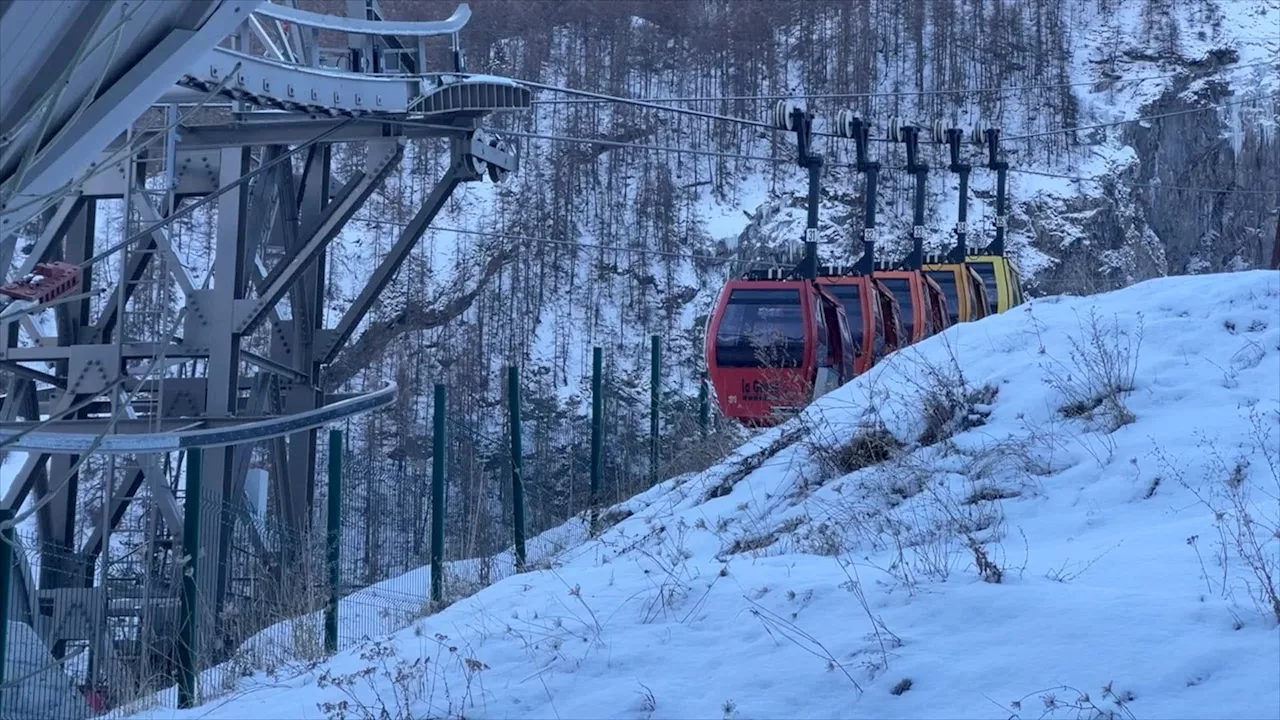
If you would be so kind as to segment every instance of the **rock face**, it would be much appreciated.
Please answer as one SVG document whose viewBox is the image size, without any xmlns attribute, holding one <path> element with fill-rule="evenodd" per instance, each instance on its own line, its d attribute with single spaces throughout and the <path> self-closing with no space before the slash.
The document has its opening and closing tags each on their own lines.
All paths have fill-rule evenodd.
<svg viewBox="0 0 1280 720">
<path fill-rule="evenodd" d="M 55 660 L 31 627 L 23 623 L 9 622 L 5 657 L 4 684 L 0 686 L 0 717 L 4 720 L 37 720 L 87 718 L 92 715 L 90 708 L 69 677 Z"/>
</svg>

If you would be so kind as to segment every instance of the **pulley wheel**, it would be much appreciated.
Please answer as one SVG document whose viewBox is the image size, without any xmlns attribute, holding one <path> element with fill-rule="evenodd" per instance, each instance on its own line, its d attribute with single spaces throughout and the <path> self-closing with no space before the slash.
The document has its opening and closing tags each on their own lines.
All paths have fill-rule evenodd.
<svg viewBox="0 0 1280 720">
<path fill-rule="evenodd" d="M 891 116 L 888 123 L 887 136 L 890 141 L 894 142 L 898 142 L 902 141 L 902 135 L 900 131 L 900 119 L 896 116 Z"/>
<path fill-rule="evenodd" d="M 788 99 L 780 101 L 775 105 L 773 123 L 776 128 L 783 130 L 792 131 L 796 130 L 796 125 L 794 119 L 794 111 L 801 109 L 799 105 L 796 101 Z"/>
<path fill-rule="evenodd" d="M 504 181 L 509 175 L 509 170 L 494 164 L 487 164 L 489 178 L 491 182 L 500 183 Z M 508 146 L 504 140 L 495 137 L 489 139 L 488 145 L 502 152 L 509 152 Z"/>
<path fill-rule="evenodd" d="M 970 127 L 970 141 L 975 145 L 980 146 L 984 144 L 985 139 L 982 131 L 980 127 L 976 122 Z"/>
<path fill-rule="evenodd" d="M 468 168 L 477 176 L 483 176 L 486 172 L 488 168 L 488 164 L 481 158 L 468 152 L 467 157 Z M 492 143 L 491 137 L 483 130 L 476 130 L 470 138 L 474 141 L 479 141 L 488 144 Z"/>
<path fill-rule="evenodd" d="M 940 119 L 935 119 L 932 124 L 931 128 L 933 143 L 942 144 L 946 142 L 946 129 L 942 120 Z"/>
<path fill-rule="evenodd" d="M 856 115 L 851 110 L 846 109 L 839 111 L 836 120 L 836 132 L 843 137 L 852 139 L 857 137 L 855 125 L 860 124 Z"/>
</svg>

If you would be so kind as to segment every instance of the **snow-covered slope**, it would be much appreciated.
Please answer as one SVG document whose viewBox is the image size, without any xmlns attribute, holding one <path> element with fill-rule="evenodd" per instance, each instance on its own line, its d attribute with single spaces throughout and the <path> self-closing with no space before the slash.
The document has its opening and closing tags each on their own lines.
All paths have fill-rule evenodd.
<svg viewBox="0 0 1280 720">
<path fill-rule="evenodd" d="M 533 571 L 505 579 L 395 634 L 346 651 L 293 679 L 245 678 L 231 695 L 189 712 L 158 707 L 136 717 L 377 717 L 383 702 L 395 718 L 1037 717 L 1256 718 L 1280 716 L 1280 535 L 1280 272 L 1250 272 L 1153 280 L 1103 296 L 1042 298 L 995 318 L 957 327 L 905 351 L 823 399 L 789 424 L 763 433 L 706 472 L 674 478 L 606 513 L 612 526 Z"/>
</svg>

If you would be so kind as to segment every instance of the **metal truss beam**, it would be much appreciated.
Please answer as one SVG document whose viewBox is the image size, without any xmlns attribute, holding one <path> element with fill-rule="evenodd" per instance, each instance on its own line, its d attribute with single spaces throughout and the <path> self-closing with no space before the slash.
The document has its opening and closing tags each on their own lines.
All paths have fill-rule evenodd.
<svg viewBox="0 0 1280 720">
<path fill-rule="evenodd" d="M 105 530 L 100 523 L 95 523 L 94 529 L 80 551 L 87 563 L 92 563 L 101 550 L 103 538 L 118 528 L 126 510 L 134 498 L 143 481 L 149 485 L 151 492 L 151 500 L 160 511 L 161 518 L 173 537 L 180 538 L 182 534 L 182 516 L 166 479 L 158 457 L 154 455 L 140 455 L 137 460 L 137 465 L 126 470 L 118 491 L 111 492 L 111 506 L 108 514 L 109 525 Z"/>
<path fill-rule="evenodd" d="M 186 338 L 198 335 L 209 344 L 205 412 L 208 417 L 230 417 L 237 411 L 238 369 L 241 335 L 235 332 L 231 310 L 243 293 L 246 257 L 244 253 L 249 185 L 243 184 L 217 198 L 216 254 L 213 261 L 213 289 L 197 292 L 193 298 L 200 307 L 194 313 L 188 312 Z M 203 455 L 204 501 L 211 508 L 222 506 L 222 519 L 218 529 L 211 528 L 201 536 L 201 551 L 206 562 L 200 564 L 197 582 L 200 592 L 215 608 L 221 606 L 227 583 L 229 541 L 234 519 L 225 506 L 225 500 L 233 495 L 234 447 L 210 449 Z M 248 171 L 250 163 L 249 148 L 228 148 L 221 151 L 220 186 L 231 185 Z"/>
<path fill-rule="evenodd" d="M 322 363 L 327 364 L 332 362 L 400 267 L 427 228 L 442 208 L 458 185 L 465 181 L 479 179 L 468 166 L 461 154 L 455 151 L 455 161 L 426 199 L 372 275 L 370 279 L 334 329 L 324 333 L 323 349 L 319 354 Z"/>
<path fill-rule="evenodd" d="M 327 206 L 319 218 L 319 222 L 305 241 L 294 245 L 262 282 L 256 299 L 243 302 L 237 313 L 236 331 L 242 334 L 251 333 L 289 289 L 294 286 L 303 270 L 308 268 L 376 189 L 403 155 L 403 142 L 371 144 L 364 171 L 356 174 Z"/>
<path fill-rule="evenodd" d="M 273 408 L 280 412 L 295 414 L 311 412 L 324 402 L 317 383 L 318 366 L 315 360 L 314 335 L 323 318 L 325 269 L 328 254 L 322 246 L 290 290 L 290 301 L 294 316 L 290 321 L 277 323 L 277 339 L 281 341 L 273 344 L 273 353 L 283 361 L 287 356 L 293 367 L 307 376 L 307 383 L 271 385 Z M 286 253 L 302 251 L 307 234 L 324 223 L 331 201 L 332 165 L 332 145 L 311 148 L 300 183 L 295 184 L 292 174 L 281 178 L 279 216 L 282 243 Z M 276 497 L 289 500 L 280 509 L 282 524 L 297 538 L 309 526 L 311 501 L 314 495 L 317 437 L 314 429 L 289 435 L 284 444 L 285 452 L 279 475 L 286 482 Z M 287 337 L 292 337 L 287 347 L 282 341 Z M 286 559 L 292 561 L 291 553 Z"/>
<path fill-rule="evenodd" d="M 16 230 L 40 211 L 46 197 L 72 182 L 99 150 L 125 129 L 181 77 L 183 72 L 239 25 L 262 0 L 213 0 L 209 2 L 164 0 L 154 3 L 168 13 L 159 22 L 189 22 L 195 18 L 199 25 L 190 29 L 175 25 L 148 47 L 124 47 L 127 71 L 108 86 L 66 124 L 57 128 L 52 140 L 38 150 L 27 172 L 21 176 L 22 184 L 9 187 L 0 210 L 0 236 Z M 113 8 L 124 13 L 124 3 L 112 3 Z M 107 68 L 94 68 L 95 77 Z M 138 40 L 144 43 L 151 36 L 141 35 Z M 85 61 L 92 61 L 96 54 L 91 52 Z M 125 60 L 112 58 L 117 65 Z M 131 51 L 143 54 L 130 57 Z"/>
<path fill-rule="evenodd" d="M 371 118 L 356 118 L 354 122 L 341 127 L 346 119 L 297 120 L 294 116 L 282 113 L 279 120 L 191 126 L 184 129 L 179 140 L 179 150 L 187 152 L 205 151 L 238 146 L 298 145 L 329 129 L 333 133 L 325 136 L 325 142 L 333 144 L 367 142 L 399 138 L 420 139 L 464 134 L 474 129 L 474 118 L 459 117 L 450 122 L 432 120 L 430 126 L 424 121 L 413 120 L 406 123 L 378 120 Z"/>
<path fill-rule="evenodd" d="M 59 107 L 46 142 L 10 111 L 0 121 L 23 126 L 17 143 L 1 149 L 0 266 L 18 254 L 14 229 L 37 217 L 43 227 L 20 260 L 25 272 L 44 259 L 84 264 L 83 292 L 109 291 L 101 304 L 78 299 L 54 307 L 57 336 L 45 336 L 29 316 L 1 322 L 0 369 L 11 373 L 0 417 L 0 441 L 28 455 L 1 502 L 17 510 L 34 496 L 48 501 L 37 514 L 42 571 L 38 590 L 21 566 L 15 608 L 53 645 L 88 639 L 94 668 L 118 662 L 102 621 L 108 613 L 129 612 L 163 626 L 172 611 L 176 540 L 181 540 L 181 500 L 166 463 L 190 447 L 204 447 L 204 502 L 218 517 L 203 526 L 198 587 L 208 613 L 200 625 L 230 650 L 239 641 L 216 617 L 232 599 L 232 539 L 247 538 L 258 559 L 251 571 L 286 578 L 314 515 L 317 427 L 391 404 L 396 387 L 352 395 L 322 392 L 321 371 L 341 351 L 460 183 L 481 180 L 485 163 L 514 172 L 517 156 L 476 136 L 477 123 L 489 113 L 524 108 L 501 104 L 512 85 L 483 78 L 451 78 L 435 90 L 413 87 L 430 119 L 333 118 L 323 114 L 351 110 L 341 102 L 371 103 L 355 89 L 406 81 L 365 76 L 349 81 L 321 72 L 306 92 L 313 104 L 340 90 L 344 97 L 319 113 L 246 111 L 298 79 L 274 74 L 269 89 L 255 73 L 299 72 L 284 66 L 303 54 L 312 63 L 318 50 L 316 33 L 267 24 L 243 29 L 235 39 L 289 38 L 276 46 L 285 63 L 256 58 L 214 90 L 232 96 L 235 123 L 180 128 L 177 132 L 120 134 L 150 103 L 176 86 L 207 88 L 209 76 L 188 59 L 215 57 L 220 75 L 247 50 L 208 51 L 239 20 L 236 9 L 259 7 L 262 0 L 127 0 L 141 11 L 140 37 L 122 36 L 131 62 L 105 75 L 101 90 L 74 112 L 63 112 L 80 90 L 41 92 Z M 332 242 L 403 158 L 406 139 L 449 137 L 452 163 L 334 328 L 325 327 L 327 253 Z M 199 288 L 174 249 L 168 229 L 181 199 L 215 194 L 216 233 L 208 283 Z M 143 605 L 97 582 L 95 569 L 118 568 L 113 551 L 122 532 L 150 533 L 159 569 L 143 569 L 157 593 Z M 139 227 L 158 226 L 114 256 L 110 283 L 94 282 L 100 232 L 97 199 L 126 199 L 125 233 L 132 238 Z M 251 518 L 243 484 L 259 450 L 270 458 L 271 520 L 294 538 L 269 548 Z M 332 147 L 351 142 L 368 143 L 364 168 L 347 177 L 332 176 Z M 117 456 L 101 490 L 94 487 L 101 473 L 77 466 L 78 452 Z M 177 285 L 180 307 L 157 302 L 140 289 L 154 282 Z M 105 500 L 97 519 L 77 526 L 91 491 Z M 288 160 L 275 164 L 293 145 L 308 146 L 301 176 Z M 13 29 L 14 3 L 0 0 L 1 36 Z M 372 13 L 358 21 L 381 34 L 394 27 Z M 51 60 L 51 67 L 79 67 L 73 49 Z M 0 84 L 5 97 L 39 85 L 26 77 L 19 86 Z M 164 200 L 145 189 L 163 172 Z M 101 0 L 108 22 L 124 0 Z M 139 333 L 139 317 L 158 316 L 155 329 Z M 356 38 L 364 54 L 386 40 Z M 178 338 L 163 334 L 169 321 L 180 322 Z M 63 415 L 48 427 L 36 427 L 38 417 Z M 487 106 L 483 93 L 486 82 L 499 88 Z M 508 93 L 527 106 L 527 88 Z M 158 257 L 169 272 L 159 275 L 152 261 Z M 130 150 L 153 140 L 159 148 Z M 139 374 L 139 363 L 161 368 Z M 45 57 L 22 60 L 35 68 Z M 52 602 L 54 618 L 40 613 Z"/>
</svg>

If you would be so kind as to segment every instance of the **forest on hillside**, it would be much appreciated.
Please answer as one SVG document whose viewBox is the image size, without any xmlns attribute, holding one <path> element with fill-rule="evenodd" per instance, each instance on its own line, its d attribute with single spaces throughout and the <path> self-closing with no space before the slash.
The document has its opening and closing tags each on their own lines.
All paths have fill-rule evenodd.
<svg viewBox="0 0 1280 720">
<path fill-rule="evenodd" d="M 1254 268 L 1268 263 L 1280 194 L 1279 99 L 1280 5 L 1271 0 L 932 0 L 928 2 L 720 0 L 472 0 L 472 19 L 461 36 L 469 70 L 625 98 L 683 98 L 666 104 L 713 114 L 717 120 L 538 89 L 533 112 L 493 118 L 487 128 L 509 134 L 522 166 L 505 184 L 462 187 L 327 378 L 328 390 L 370 388 L 390 378 L 402 388 L 395 408 L 353 421 L 348 433 L 348 519 L 362 529 L 361 552 L 348 557 L 352 579 L 365 584 L 426 563 L 432 385 L 449 388 L 449 557 L 486 555 L 510 545 L 510 455 L 505 367 L 521 366 L 525 479 L 533 533 L 586 508 L 589 459 L 589 380 L 592 346 L 602 346 L 605 359 L 605 498 L 621 499 L 662 478 L 709 463 L 734 444 L 734 430 L 718 426 L 704 439 L 697 425 L 702 333 L 708 309 L 722 283 L 751 259 L 774 255 L 803 229 L 804 183 L 789 136 L 724 118 L 763 120 L 779 97 L 807 96 L 821 130 L 838 109 L 853 109 L 882 131 L 889 119 L 1001 128 L 1012 167 L 1010 245 L 1036 294 L 1099 292 L 1154 276 Z M 331 307 L 351 299 L 343 279 L 368 273 L 448 165 L 447 148 L 441 142 L 413 141 L 405 162 L 334 245 L 327 284 Z M 827 159 L 820 214 L 824 254 L 838 260 L 860 253 L 861 179 L 849 170 L 852 148 L 833 140 L 818 147 Z M 900 251 L 909 221 L 909 188 L 899 148 L 877 144 L 884 165 L 880 210 L 889 253 Z M 944 248 L 954 224 L 955 185 L 937 147 L 930 148 L 929 243 Z M 650 340 L 661 338 L 659 466 L 649 466 Z M 379 0 L 389 19 L 440 19 L 456 6 L 442 0 Z M 993 225 L 991 178 L 975 170 L 971 213 L 981 234 Z M 343 0 L 299 0 L 302 8 L 341 15 Z M 361 147 L 334 147 L 339 168 L 361 162 Z M 1155 114 L 1152 122 L 1118 122 Z"/>
</svg>

